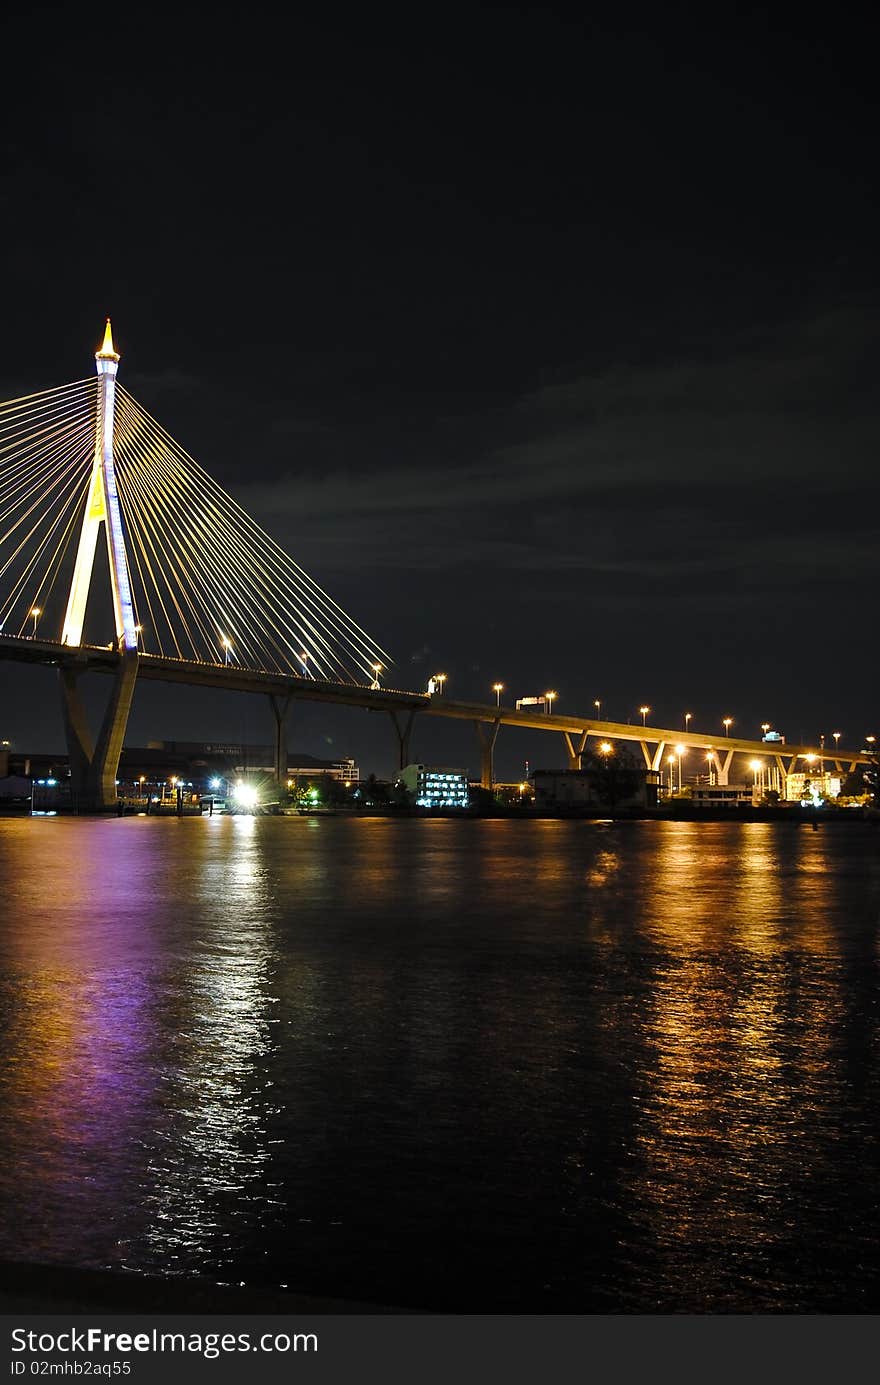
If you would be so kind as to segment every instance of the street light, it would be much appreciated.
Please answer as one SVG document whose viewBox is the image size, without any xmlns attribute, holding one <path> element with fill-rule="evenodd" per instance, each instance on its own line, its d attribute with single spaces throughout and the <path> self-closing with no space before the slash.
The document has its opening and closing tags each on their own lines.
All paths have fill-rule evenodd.
<svg viewBox="0 0 880 1385">
<path fill-rule="evenodd" d="M 762 723 L 761 727 L 764 737 L 766 737 L 767 733 L 770 729 L 770 723 Z"/>
<path fill-rule="evenodd" d="M 41 613 L 41 608 L 35 606 L 31 608 L 30 615 L 34 621 L 33 638 L 36 638 L 37 628 L 37 621 Z"/>
<path fill-rule="evenodd" d="M 685 728 L 686 734 L 689 730 L 689 723 L 692 718 L 692 714 L 687 712 L 684 716 Z"/>
<path fill-rule="evenodd" d="M 374 678 L 370 686 L 372 690 L 377 690 L 380 688 L 379 677 L 378 678 L 379 673 L 382 669 L 382 665 L 379 663 L 374 663 L 372 666 L 374 673 Z"/>
<path fill-rule="evenodd" d="M 308 663 L 309 653 L 301 650 L 300 657 L 302 664 L 304 677 L 308 677 Z"/>
<path fill-rule="evenodd" d="M 725 733 L 729 738 L 729 729 L 733 722 L 733 718 L 728 717 L 724 718 L 722 723 L 725 729 Z"/>
<path fill-rule="evenodd" d="M 651 710 L 650 706 L 640 706 L 639 711 L 642 717 L 643 727 L 646 725 L 646 716 Z"/>
<path fill-rule="evenodd" d="M 493 690 L 496 694 L 496 706 L 500 707 L 500 695 L 504 688 L 503 684 L 499 682 L 492 684 Z"/>
<path fill-rule="evenodd" d="M 706 757 L 708 768 L 709 785 L 714 787 L 715 781 L 715 755 L 714 750 L 710 749 L 707 753 Z"/>
<path fill-rule="evenodd" d="M 554 691 L 548 691 L 544 693 L 547 704 L 548 714 L 552 712 L 552 706 L 553 700 L 557 698 L 557 693 Z"/>
<path fill-rule="evenodd" d="M 230 639 L 226 636 L 221 637 L 221 643 L 223 647 L 225 655 L 224 663 L 228 666 L 230 659 L 230 652 L 232 647 Z"/>
<path fill-rule="evenodd" d="M 757 789 L 758 785 L 758 777 L 764 767 L 763 762 L 757 758 L 750 761 L 750 767 L 753 771 L 753 780 L 754 788 Z"/>
<path fill-rule="evenodd" d="M 447 679 L 447 675 L 442 673 L 435 675 L 436 680 L 439 685 L 439 690 L 442 695 L 443 689 L 443 685 Z"/>
<path fill-rule="evenodd" d="M 674 791 L 674 774 L 675 754 L 670 753 L 668 757 L 669 773 L 669 790 L 670 796 Z"/>
<path fill-rule="evenodd" d="M 682 758 L 686 751 L 686 747 L 683 745 L 676 745 L 675 749 L 678 762 L 678 789 L 680 793 L 682 790 Z"/>
<path fill-rule="evenodd" d="M 594 705 L 597 711 L 597 719 L 601 721 L 601 700 L 599 699 L 594 700 Z"/>
<path fill-rule="evenodd" d="M 138 645 L 142 646 L 143 640 L 142 642 L 143 629 L 142 625 L 138 624 L 134 628 L 136 636 L 136 641 Z"/>
<path fill-rule="evenodd" d="M 838 731 L 833 733 L 832 733 L 835 744 L 835 751 L 837 751 L 839 747 L 839 740 L 842 734 Z"/>
<path fill-rule="evenodd" d="M 607 741 L 602 741 L 599 746 L 599 750 L 607 762 L 607 758 L 613 751 L 613 747 L 611 743 Z"/>
</svg>

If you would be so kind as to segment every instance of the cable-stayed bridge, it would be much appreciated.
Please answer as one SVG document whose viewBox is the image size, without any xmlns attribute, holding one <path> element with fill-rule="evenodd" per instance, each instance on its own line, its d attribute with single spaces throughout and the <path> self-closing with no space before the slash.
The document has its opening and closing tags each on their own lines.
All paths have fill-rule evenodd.
<svg viewBox="0 0 880 1385">
<path fill-rule="evenodd" d="M 710 737 L 572 716 L 548 715 L 380 686 L 392 659 L 237 503 L 117 381 L 119 360 L 108 319 L 95 376 L 0 404 L 0 658 L 54 666 L 59 670 L 74 801 L 84 810 L 103 811 L 116 804 L 116 775 L 136 682 L 140 678 L 267 694 L 273 712 L 278 779 L 286 774 L 286 718 L 293 699 L 327 701 L 389 713 L 397 733 L 401 765 L 408 762 L 416 713 L 471 721 L 480 738 L 483 785 L 492 786 L 494 745 L 502 724 L 561 733 L 570 767 L 578 767 L 589 737 L 640 742 L 647 767 L 658 769 L 664 750 L 677 742 L 714 750 Z M 81 694 L 81 679 L 92 670 L 111 675 L 108 705 L 96 735 L 91 734 Z M 733 754 L 767 754 L 763 743 L 729 738 L 718 745 L 717 780 L 726 783 Z M 854 766 L 867 758 L 863 752 L 834 750 L 836 763 Z M 785 758 L 817 752 L 816 747 L 785 747 Z M 106 551 L 106 577 L 100 582 L 99 551 Z"/>
</svg>

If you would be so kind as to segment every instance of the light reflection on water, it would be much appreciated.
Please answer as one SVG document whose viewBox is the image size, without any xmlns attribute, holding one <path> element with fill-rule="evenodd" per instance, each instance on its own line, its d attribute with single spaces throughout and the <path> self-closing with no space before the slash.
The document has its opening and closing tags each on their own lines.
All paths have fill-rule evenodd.
<svg viewBox="0 0 880 1385">
<path fill-rule="evenodd" d="M 880 916 L 880 834 L 860 824 L 811 832 L 793 825 L 218 818 L 202 820 L 0 821 L 4 900 L 0 931 L 0 1022 L 3 1038 L 0 1256 L 175 1273 L 465 1311 L 876 1310 L 878 1303 L 878 920 Z"/>
</svg>

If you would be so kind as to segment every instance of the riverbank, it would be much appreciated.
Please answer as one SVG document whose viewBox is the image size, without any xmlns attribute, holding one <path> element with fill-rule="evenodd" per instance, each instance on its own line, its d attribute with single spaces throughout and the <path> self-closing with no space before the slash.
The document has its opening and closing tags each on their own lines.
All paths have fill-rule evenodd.
<svg viewBox="0 0 880 1385">
<path fill-rule="evenodd" d="M 875 809 L 822 807 L 817 809 L 796 804 L 774 807 L 754 807 L 750 805 L 698 807 L 684 802 L 653 808 L 619 808 L 584 806 L 533 807 L 503 806 L 460 808 L 375 807 L 352 809 L 319 809 L 282 813 L 264 811 L 214 814 L 202 813 L 197 806 L 187 805 L 182 813 L 169 806 L 149 812 L 130 806 L 123 812 L 113 811 L 101 814 L 77 814 L 68 807 L 32 814 L 29 807 L 0 807 L 0 818 L 59 817 L 138 817 L 167 818 L 182 817 L 271 816 L 292 818 L 423 819 L 510 819 L 525 820 L 650 821 L 749 823 L 755 822 L 805 824 L 866 824 L 880 828 L 880 811 Z"/>
</svg>

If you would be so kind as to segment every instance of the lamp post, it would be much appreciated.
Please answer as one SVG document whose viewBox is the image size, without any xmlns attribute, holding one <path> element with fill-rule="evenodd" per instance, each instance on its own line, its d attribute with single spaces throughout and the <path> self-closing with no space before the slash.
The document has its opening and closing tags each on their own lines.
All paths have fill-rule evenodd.
<svg viewBox="0 0 880 1385">
<path fill-rule="evenodd" d="M 139 648 L 143 649 L 143 626 L 139 624 L 134 626 L 134 628 L 137 639 L 137 643 Z"/>
<path fill-rule="evenodd" d="M 724 718 L 722 723 L 725 729 L 725 735 L 729 737 L 729 732 L 731 724 L 732 726 L 733 719 L 729 717 Z"/>
<path fill-rule="evenodd" d="M 709 787 L 715 786 L 715 771 L 714 752 L 711 748 L 707 753 L 706 757 L 708 768 Z"/>
<path fill-rule="evenodd" d="M 750 760 L 750 766 L 753 772 L 753 790 L 757 790 L 759 785 L 759 774 L 762 774 L 763 768 L 763 762 L 757 759 Z M 763 789 L 763 774 L 761 786 Z"/>
<path fill-rule="evenodd" d="M 308 663 L 309 655 L 307 651 L 301 651 L 300 658 L 302 665 L 304 677 L 308 677 Z"/>
<path fill-rule="evenodd" d="M 683 785 L 682 780 L 682 760 L 683 756 L 686 752 L 686 747 L 683 745 L 677 745 L 675 748 L 678 765 L 678 790 L 681 794 Z"/>
<path fill-rule="evenodd" d="M 558 694 L 554 691 L 547 691 L 545 694 L 548 714 L 552 712 L 552 704 Z"/>
<path fill-rule="evenodd" d="M 644 705 L 639 708 L 639 711 L 642 717 L 643 727 L 645 727 L 646 723 L 646 716 L 651 710 L 650 706 Z"/>
<path fill-rule="evenodd" d="M 689 723 L 692 718 L 692 714 L 687 712 L 684 716 L 685 729 L 686 733 L 689 731 Z"/>
<path fill-rule="evenodd" d="M 41 608 L 35 606 L 31 608 L 29 615 L 34 619 L 33 636 L 35 640 L 37 632 L 37 621 L 41 613 Z"/>
<path fill-rule="evenodd" d="M 764 737 L 766 737 L 767 733 L 770 729 L 770 723 L 762 723 L 761 726 L 762 732 Z"/>
<path fill-rule="evenodd" d="M 492 686 L 496 696 L 496 706 L 500 707 L 500 695 L 504 688 L 503 684 L 499 682 L 495 682 Z"/>
<path fill-rule="evenodd" d="M 671 753 L 668 757 L 669 789 L 670 797 L 674 790 L 674 773 L 675 755 Z"/>
<path fill-rule="evenodd" d="M 447 675 L 440 673 L 435 676 L 436 680 L 439 685 L 439 690 L 442 695 L 443 690 L 443 686 L 447 678 Z"/>
<path fill-rule="evenodd" d="M 613 751 L 613 747 L 611 743 L 607 741 L 602 741 L 598 747 L 606 762 L 608 757 Z"/>
<path fill-rule="evenodd" d="M 222 636 L 221 643 L 224 650 L 224 662 L 227 667 L 230 661 L 231 641 L 227 636 Z"/>
<path fill-rule="evenodd" d="M 597 711 L 597 719 L 601 721 L 601 699 L 594 699 L 594 705 Z"/>
<path fill-rule="evenodd" d="M 837 732 L 832 733 L 835 744 L 835 752 L 837 752 L 839 745 L 839 741 L 841 734 L 838 730 Z"/>
<path fill-rule="evenodd" d="M 382 665 L 378 663 L 374 663 L 372 666 L 374 674 L 374 678 L 371 684 L 371 690 L 378 690 L 380 687 L 379 678 L 379 674 L 382 669 Z"/>
</svg>

